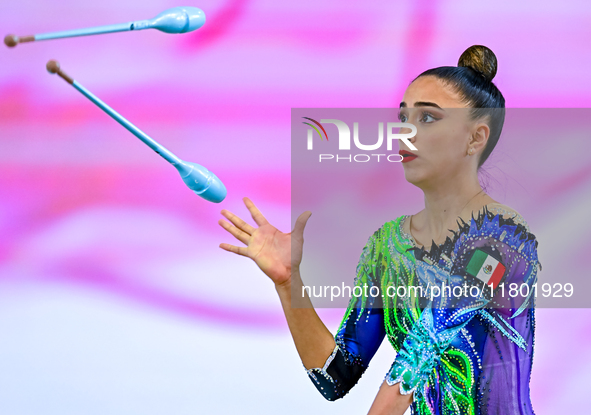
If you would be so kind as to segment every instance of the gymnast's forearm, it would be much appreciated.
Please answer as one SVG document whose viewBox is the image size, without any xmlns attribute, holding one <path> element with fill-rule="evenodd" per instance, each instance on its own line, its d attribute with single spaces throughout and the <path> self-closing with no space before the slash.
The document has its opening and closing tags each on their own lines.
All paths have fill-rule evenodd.
<svg viewBox="0 0 591 415">
<path fill-rule="evenodd" d="M 292 270 L 291 279 L 282 284 L 276 284 L 276 289 L 278 293 L 288 325 L 298 353 L 306 369 L 322 367 L 335 348 L 335 341 L 333 336 L 319 317 L 307 295 L 302 299 L 302 303 L 298 304 L 298 308 L 292 308 L 292 288 L 297 292 L 302 292 L 301 288 L 302 284 L 299 268 Z"/>
<path fill-rule="evenodd" d="M 403 415 L 413 401 L 413 394 L 409 394 L 405 395 L 400 393 L 399 383 L 390 386 L 384 381 L 381 386 L 375 399 L 369 411 L 368 415 Z"/>
</svg>

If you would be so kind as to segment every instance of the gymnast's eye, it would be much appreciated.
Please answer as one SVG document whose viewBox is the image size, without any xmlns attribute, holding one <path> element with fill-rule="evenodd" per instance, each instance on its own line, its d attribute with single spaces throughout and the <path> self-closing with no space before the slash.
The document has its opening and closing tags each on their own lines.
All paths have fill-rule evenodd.
<svg viewBox="0 0 591 415">
<path fill-rule="evenodd" d="M 431 123 L 438 120 L 437 118 L 436 118 L 431 114 L 427 112 L 423 112 L 423 113 L 419 121 L 423 122 L 424 123 Z"/>
<path fill-rule="evenodd" d="M 399 113 L 398 114 L 398 119 L 402 122 L 407 122 L 407 118 L 408 119 L 406 114 L 401 112 Z"/>
</svg>

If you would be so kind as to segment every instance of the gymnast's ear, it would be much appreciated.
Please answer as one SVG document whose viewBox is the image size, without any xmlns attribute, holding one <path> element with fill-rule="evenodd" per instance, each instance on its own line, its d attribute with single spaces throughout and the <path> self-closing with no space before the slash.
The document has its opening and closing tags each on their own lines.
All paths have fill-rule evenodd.
<svg viewBox="0 0 591 415">
<path fill-rule="evenodd" d="M 479 122 L 475 124 L 470 141 L 469 145 L 474 149 L 476 154 L 483 151 L 486 146 L 488 139 L 490 135 L 490 127 L 485 122 Z"/>
</svg>

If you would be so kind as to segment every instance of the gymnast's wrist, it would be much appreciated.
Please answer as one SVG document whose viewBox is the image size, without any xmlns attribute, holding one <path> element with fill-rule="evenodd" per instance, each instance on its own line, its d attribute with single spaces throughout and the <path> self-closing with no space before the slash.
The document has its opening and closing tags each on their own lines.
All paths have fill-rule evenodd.
<svg viewBox="0 0 591 415">
<path fill-rule="evenodd" d="M 284 281 L 279 283 L 275 283 L 275 288 L 278 293 L 286 292 L 289 293 L 291 292 L 291 278 L 292 277 L 288 278 Z"/>
</svg>

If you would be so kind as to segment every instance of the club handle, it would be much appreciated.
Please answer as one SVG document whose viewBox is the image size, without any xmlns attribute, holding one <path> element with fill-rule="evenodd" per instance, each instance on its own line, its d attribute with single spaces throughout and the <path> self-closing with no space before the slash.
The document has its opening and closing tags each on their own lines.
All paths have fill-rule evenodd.
<svg viewBox="0 0 591 415">
<path fill-rule="evenodd" d="M 162 145 L 158 143 L 113 109 L 81 85 L 81 84 L 74 80 L 72 84 L 75 88 L 125 128 L 142 141 L 157 153 L 170 163 L 174 165 L 180 163 L 180 159 Z"/>
<path fill-rule="evenodd" d="M 43 34 L 36 34 L 34 37 L 36 41 L 83 36 L 101 34 L 135 30 L 134 27 L 139 21 L 119 24 L 109 25 L 71 30 L 47 33 Z"/>
</svg>

